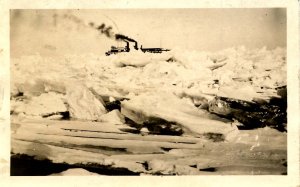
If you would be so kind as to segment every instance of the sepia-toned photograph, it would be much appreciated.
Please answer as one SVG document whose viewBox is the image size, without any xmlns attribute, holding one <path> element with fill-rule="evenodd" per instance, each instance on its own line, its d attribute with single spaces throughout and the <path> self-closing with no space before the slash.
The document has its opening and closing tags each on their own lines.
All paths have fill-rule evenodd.
<svg viewBox="0 0 300 187">
<path fill-rule="evenodd" d="M 288 175 L 287 141 L 288 127 L 287 116 L 287 8 L 163 8 L 157 9 L 9 9 L 10 37 L 10 121 L 11 125 L 10 176 L 169 176 L 212 175 Z"/>
</svg>

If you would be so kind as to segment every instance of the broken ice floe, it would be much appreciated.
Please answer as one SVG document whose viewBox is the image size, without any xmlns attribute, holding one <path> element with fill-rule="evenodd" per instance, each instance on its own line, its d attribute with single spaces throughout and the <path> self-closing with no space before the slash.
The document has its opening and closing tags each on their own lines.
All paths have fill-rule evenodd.
<svg viewBox="0 0 300 187">
<path fill-rule="evenodd" d="M 286 86 L 286 53 L 284 48 L 277 48 L 269 51 L 265 48 L 249 50 L 243 47 L 223 50 L 215 53 L 175 50 L 160 54 L 129 53 L 105 57 L 93 55 L 68 55 L 64 58 L 53 58 L 36 55 L 12 59 L 12 77 L 11 81 L 12 113 L 30 116 L 46 116 L 55 118 L 63 112 L 68 112 L 72 119 L 94 121 L 108 121 L 114 123 L 126 123 L 130 120 L 136 124 L 140 124 L 140 129 L 148 129 L 149 133 L 162 132 L 180 134 L 189 132 L 198 133 L 212 132 L 217 133 L 235 132 L 235 128 L 229 120 L 237 120 L 241 123 L 248 124 L 247 120 L 252 119 L 254 113 L 247 110 L 246 120 L 238 115 L 232 115 L 232 107 L 226 108 L 219 107 L 218 110 L 230 110 L 228 116 L 209 105 L 216 98 L 227 98 L 242 102 L 248 102 L 257 104 L 268 103 L 274 106 L 274 98 L 286 103 L 286 96 L 279 91 L 281 87 Z M 272 115 L 262 115 L 263 121 L 270 122 Z M 208 113 L 209 111 L 227 118 L 227 120 Z M 153 120 L 148 120 L 153 118 L 155 123 L 162 124 L 152 128 Z M 274 114 L 286 115 L 283 107 L 280 112 Z M 115 111 L 120 109 L 122 114 Z"/>
</svg>

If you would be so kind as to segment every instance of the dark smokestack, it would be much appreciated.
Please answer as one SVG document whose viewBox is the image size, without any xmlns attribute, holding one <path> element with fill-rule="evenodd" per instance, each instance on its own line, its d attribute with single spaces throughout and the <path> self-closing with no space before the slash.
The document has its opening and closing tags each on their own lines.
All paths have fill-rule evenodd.
<svg viewBox="0 0 300 187">
<path fill-rule="evenodd" d="M 133 39 L 121 34 L 115 34 L 115 39 L 118 40 L 127 40 L 131 42 L 138 42 Z"/>
<path fill-rule="evenodd" d="M 103 34 L 109 38 L 114 39 L 117 41 L 123 41 L 128 43 L 129 42 L 134 42 L 134 47 L 137 51 L 138 50 L 138 46 L 137 41 L 124 35 L 120 34 L 114 34 L 112 31 L 112 27 L 110 26 L 107 27 L 103 22 L 100 26 L 96 26 L 93 22 L 90 22 L 89 25 L 90 26 L 93 28 L 98 30 L 102 34 Z"/>
</svg>

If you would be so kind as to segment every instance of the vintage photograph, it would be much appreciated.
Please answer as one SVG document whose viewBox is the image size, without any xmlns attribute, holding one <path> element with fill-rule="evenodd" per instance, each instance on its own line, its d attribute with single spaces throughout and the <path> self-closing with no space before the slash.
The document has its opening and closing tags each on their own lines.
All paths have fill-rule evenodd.
<svg viewBox="0 0 300 187">
<path fill-rule="evenodd" d="M 10 99 L 11 145 L 10 176 L 135 176 L 154 175 L 158 176 L 191 175 L 287 175 L 287 16 L 286 8 L 173 8 L 171 9 L 11 9 L 9 13 L 10 25 Z"/>
</svg>

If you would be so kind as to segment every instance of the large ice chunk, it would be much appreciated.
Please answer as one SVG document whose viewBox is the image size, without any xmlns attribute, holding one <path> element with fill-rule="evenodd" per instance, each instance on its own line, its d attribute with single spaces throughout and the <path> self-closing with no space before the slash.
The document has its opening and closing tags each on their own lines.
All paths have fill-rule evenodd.
<svg viewBox="0 0 300 187">
<path fill-rule="evenodd" d="M 48 92 L 50 93 L 44 93 L 39 96 L 35 97 L 33 97 L 28 101 L 22 105 L 18 104 L 19 105 L 15 105 L 13 109 L 15 114 L 23 113 L 28 116 L 38 116 L 42 117 L 44 116 L 48 116 L 52 114 L 55 114 L 68 111 L 63 101 L 64 97 L 62 94 L 58 94 L 53 92 Z M 18 102 L 13 102 L 16 103 Z"/>
<path fill-rule="evenodd" d="M 222 134 L 226 140 L 234 137 L 238 130 L 236 126 L 211 114 L 206 111 L 198 109 L 190 102 L 186 99 L 181 99 L 174 95 L 173 94 L 161 92 L 162 93 L 143 93 L 138 96 L 134 97 L 127 101 L 122 101 L 121 106 L 121 113 L 138 124 L 142 126 L 150 118 L 160 118 L 170 122 L 173 122 L 179 124 L 183 127 L 185 132 L 193 133 L 191 134 L 196 135 L 211 133 Z"/>
<path fill-rule="evenodd" d="M 67 88 L 66 98 L 66 102 L 68 106 L 68 109 L 70 113 L 70 117 L 73 118 L 83 120 L 99 120 L 100 116 L 106 113 L 106 110 L 102 103 L 93 94 L 88 88 L 82 85 L 77 85 L 74 83 L 73 85 L 69 85 Z"/>
</svg>

